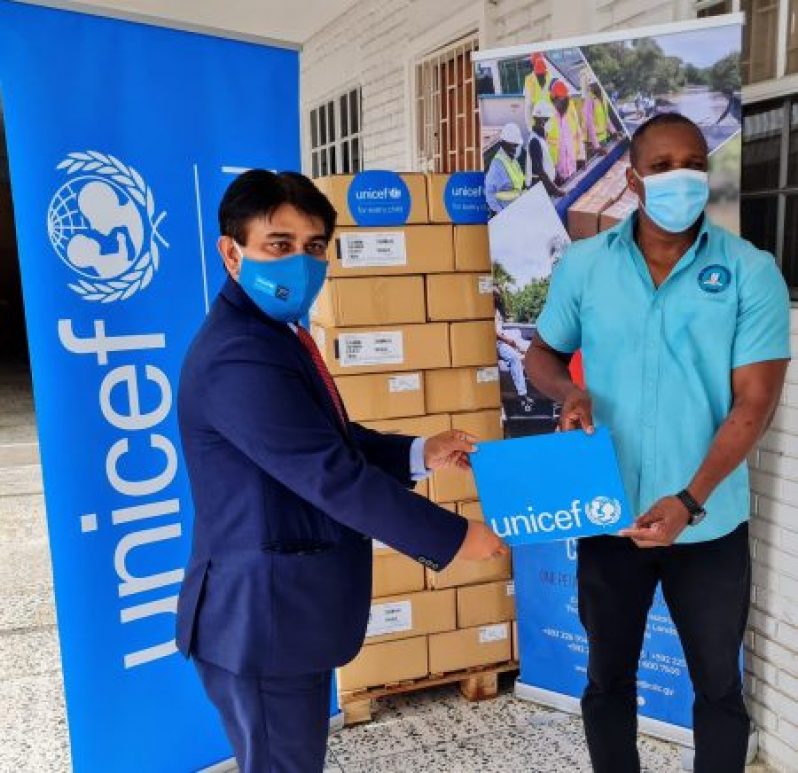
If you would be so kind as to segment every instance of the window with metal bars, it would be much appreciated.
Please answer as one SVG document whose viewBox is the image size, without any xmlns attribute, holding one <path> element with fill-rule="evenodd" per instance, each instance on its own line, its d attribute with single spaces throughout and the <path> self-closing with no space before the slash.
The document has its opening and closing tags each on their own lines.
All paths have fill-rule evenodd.
<svg viewBox="0 0 798 773">
<path fill-rule="evenodd" d="M 350 90 L 333 99 L 328 100 L 310 111 L 309 116 L 311 147 L 311 173 L 314 178 L 334 174 L 353 174 L 362 170 L 362 152 L 361 91 L 359 87 Z"/>
<path fill-rule="evenodd" d="M 471 56 L 478 48 L 478 37 L 472 34 L 426 56 L 417 63 L 415 69 L 415 84 L 417 139 L 417 168 L 422 171 L 443 173 L 482 169 L 482 161 L 479 147 L 480 129 L 473 68 Z"/>
<path fill-rule="evenodd" d="M 798 300 L 798 99 L 794 97 L 744 106 L 741 202 L 741 234 L 759 247 L 775 254 L 789 286 L 793 300 Z"/>
</svg>

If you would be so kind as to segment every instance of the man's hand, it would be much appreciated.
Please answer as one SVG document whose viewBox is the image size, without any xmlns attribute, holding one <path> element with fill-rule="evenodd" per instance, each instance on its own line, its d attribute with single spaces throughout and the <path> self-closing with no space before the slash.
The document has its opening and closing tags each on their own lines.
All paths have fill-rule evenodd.
<svg viewBox="0 0 798 773">
<path fill-rule="evenodd" d="M 633 526 L 619 532 L 619 536 L 631 538 L 638 547 L 644 548 L 670 546 L 688 525 L 690 516 L 686 507 L 679 499 L 673 496 L 668 496 L 656 502 L 647 513 L 637 518 Z"/>
<path fill-rule="evenodd" d="M 509 549 L 486 524 L 476 521 L 469 521 L 466 536 L 455 558 L 467 560 L 484 560 L 509 554 Z"/>
<path fill-rule="evenodd" d="M 427 470 L 434 470 L 448 468 L 470 469 L 470 462 L 467 455 L 476 451 L 476 437 L 460 430 L 450 430 L 431 437 L 426 440 L 424 448 L 424 462 Z"/>
<path fill-rule="evenodd" d="M 592 412 L 592 400 L 587 392 L 577 387 L 573 387 L 567 394 L 563 403 L 561 411 L 559 428 L 563 431 L 582 429 L 589 434 L 594 433 L 594 426 Z"/>
</svg>

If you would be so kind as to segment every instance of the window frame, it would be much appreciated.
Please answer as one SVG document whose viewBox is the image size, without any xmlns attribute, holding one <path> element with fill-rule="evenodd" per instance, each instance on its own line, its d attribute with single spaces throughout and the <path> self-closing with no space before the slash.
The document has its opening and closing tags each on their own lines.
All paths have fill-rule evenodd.
<svg viewBox="0 0 798 773">
<path fill-rule="evenodd" d="M 318 102 L 307 111 L 308 124 L 308 157 L 311 177 L 315 178 L 333 174 L 354 174 L 364 169 L 363 156 L 363 131 L 362 86 L 354 85 L 338 92 Z"/>
</svg>

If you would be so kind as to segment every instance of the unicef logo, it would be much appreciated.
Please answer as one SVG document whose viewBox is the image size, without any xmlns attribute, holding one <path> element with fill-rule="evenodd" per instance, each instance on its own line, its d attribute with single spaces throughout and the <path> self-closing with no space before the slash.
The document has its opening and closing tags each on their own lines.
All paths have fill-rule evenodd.
<svg viewBox="0 0 798 773">
<path fill-rule="evenodd" d="M 169 247 L 157 228 L 167 213 L 157 215 L 153 193 L 138 172 L 113 156 L 93 151 L 70 153 L 56 168 L 67 172 L 68 179 L 56 192 L 50 203 L 47 215 L 48 234 L 53 248 L 61 260 L 80 278 L 67 286 L 87 301 L 109 303 L 126 299 L 149 285 L 159 266 L 161 246 Z"/>
<path fill-rule="evenodd" d="M 620 520 L 622 513 L 622 507 L 619 500 L 601 496 L 595 498 L 590 502 L 585 505 L 585 513 L 588 519 L 595 525 L 604 527 L 612 525 L 616 523 Z"/>
<path fill-rule="evenodd" d="M 402 226 L 408 221 L 412 206 L 410 191 L 405 181 L 396 172 L 381 170 L 366 170 L 355 175 L 350 185 L 347 200 L 350 212 L 357 225 L 364 226 Z"/>
<path fill-rule="evenodd" d="M 454 223 L 461 224 L 483 224 L 488 222 L 488 210 L 484 187 L 484 172 L 459 172 L 451 175 L 444 190 L 444 201 L 447 212 Z"/>
</svg>

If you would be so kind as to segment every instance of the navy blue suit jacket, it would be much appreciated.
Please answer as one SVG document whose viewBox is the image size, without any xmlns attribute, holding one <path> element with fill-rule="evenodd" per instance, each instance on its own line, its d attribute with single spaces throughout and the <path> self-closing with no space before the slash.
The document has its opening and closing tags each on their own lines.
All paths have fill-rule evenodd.
<svg viewBox="0 0 798 773">
<path fill-rule="evenodd" d="M 181 436 L 193 494 L 195 517 L 192 551 L 177 608 L 178 649 L 238 674 L 288 675 L 327 670 L 350 661 L 361 647 L 370 611 L 372 536 L 435 569 L 450 563 L 464 539 L 467 522 L 410 491 L 409 449 L 413 438 L 374 432 L 352 422 L 343 428 L 327 390 L 306 349 L 289 326 L 266 317 L 233 280 L 228 280 L 189 350 L 182 370 L 178 401 Z"/>
</svg>

